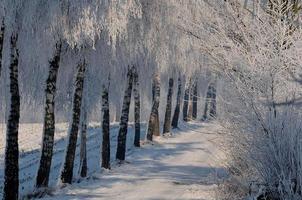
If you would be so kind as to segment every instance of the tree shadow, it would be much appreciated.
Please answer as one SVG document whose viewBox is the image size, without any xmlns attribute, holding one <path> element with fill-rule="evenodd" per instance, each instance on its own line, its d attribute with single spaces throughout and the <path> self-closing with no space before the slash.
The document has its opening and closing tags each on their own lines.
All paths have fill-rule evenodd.
<svg viewBox="0 0 302 200">
<path fill-rule="evenodd" d="M 179 134 L 204 134 L 198 132 L 199 129 L 203 127 L 203 124 L 194 124 L 188 124 L 190 133 L 184 133 L 183 130 L 174 130 L 172 138 L 163 138 L 163 142 L 160 140 L 152 145 L 150 144 L 144 145 L 140 148 L 133 148 L 127 152 L 127 163 L 120 165 L 116 164 L 112 166 L 112 170 L 94 174 L 89 178 L 80 184 L 74 184 L 70 190 L 77 189 L 81 190 L 77 192 L 77 198 L 105 198 L 110 197 L 104 191 L 104 195 L 95 190 L 102 188 L 107 189 L 113 188 L 117 184 L 126 185 L 131 184 L 138 185 L 146 181 L 155 180 L 157 179 L 166 181 L 177 186 L 185 185 L 186 186 L 195 185 L 208 186 L 218 184 L 227 178 L 228 175 L 223 167 L 214 167 L 208 166 L 204 163 L 200 163 L 200 165 L 192 165 L 184 163 L 169 163 L 169 159 L 172 159 L 182 154 L 186 154 L 190 155 L 190 153 L 202 152 L 206 155 L 211 156 L 211 149 L 204 143 L 207 141 L 191 141 L 177 142 L 173 141 L 173 138 L 177 138 Z M 74 195 L 69 198 L 73 199 Z"/>
</svg>

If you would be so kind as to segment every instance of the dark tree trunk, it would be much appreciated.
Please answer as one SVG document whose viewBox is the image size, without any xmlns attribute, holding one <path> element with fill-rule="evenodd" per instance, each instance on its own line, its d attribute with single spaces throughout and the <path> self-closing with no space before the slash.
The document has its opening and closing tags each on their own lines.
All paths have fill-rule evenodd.
<svg viewBox="0 0 302 200">
<path fill-rule="evenodd" d="M 171 130 L 171 120 L 172 104 L 173 89 L 173 85 L 174 83 L 173 78 L 170 78 L 169 81 L 169 85 L 167 98 L 167 102 L 165 116 L 163 132 L 163 134 L 169 133 Z"/>
<path fill-rule="evenodd" d="M 188 110 L 188 115 L 187 117 L 188 121 L 191 121 L 193 117 L 193 86 L 191 81 L 190 80 L 189 91 L 189 95 Z"/>
<path fill-rule="evenodd" d="M 157 109 L 154 114 L 155 118 L 153 131 L 153 135 L 156 136 L 160 136 L 160 126 L 159 117 L 159 113 L 158 109 Z M 152 85 L 152 100 L 153 102 L 152 101 L 153 105 L 157 94 L 157 87 L 155 82 L 153 80 Z M 159 94 L 160 96 L 160 93 Z"/>
<path fill-rule="evenodd" d="M 2 64 L 3 50 L 4 38 L 4 34 L 5 28 L 4 19 L 3 17 L 2 22 L 0 28 L 0 76 L 1 78 Z"/>
<path fill-rule="evenodd" d="M 193 86 L 193 105 L 192 118 L 193 120 L 197 119 L 198 102 L 198 91 L 197 80 L 196 80 Z"/>
<path fill-rule="evenodd" d="M 210 112 L 209 114 L 211 118 L 215 118 L 216 116 L 216 87 L 215 83 L 213 83 L 211 93 L 211 101 Z"/>
<path fill-rule="evenodd" d="M 183 119 L 184 121 L 188 121 L 188 110 L 189 104 L 190 88 L 190 83 L 187 83 L 185 87 L 184 101 L 183 106 Z"/>
<path fill-rule="evenodd" d="M 152 141 L 153 139 L 153 135 L 159 135 L 159 119 L 158 112 L 160 97 L 160 77 L 158 73 L 154 75 L 153 82 L 154 98 L 150 116 L 149 118 L 147 134 L 147 140 Z"/>
<path fill-rule="evenodd" d="M 19 172 L 18 159 L 19 155 L 18 142 L 18 134 L 20 111 L 20 101 L 18 79 L 18 66 L 19 54 L 17 46 L 18 35 L 13 33 L 11 37 L 10 43 L 11 47 L 10 74 L 10 84 L 11 104 L 9 116 L 7 126 L 6 147 L 5 156 L 5 164 L 4 185 L 4 189 L 3 200 L 18 200 L 19 178 Z"/>
<path fill-rule="evenodd" d="M 159 109 L 156 109 L 156 117 L 155 126 L 153 134 L 155 136 L 160 136 L 160 126 L 159 113 Z M 156 80 L 155 83 L 155 99 L 158 98 L 158 106 L 159 108 L 160 94 L 160 79 L 158 79 L 158 83 Z"/>
<path fill-rule="evenodd" d="M 153 135 L 156 136 L 160 136 L 160 126 L 159 115 L 159 111 L 157 108 L 155 115 L 156 113 L 155 118 L 155 124 L 154 129 L 153 132 L 154 130 Z"/>
<path fill-rule="evenodd" d="M 102 103 L 103 120 L 102 127 L 103 136 L 102 147 L 102 164 L 101 166 L 106 169 L 110 169 L 110 119 L 109 100 L 109 82 L 107 88 L 104 84 L 103 86 Z"/>
<path fill-rule="evenodd" d="M 125 160 L 126 145 L 127 127 L 128 129 L 129 112 L 130 108 L 131 96 L 133 84 L 133 75 L 132 70 L 133 72 L 133 68 L 132 68 L 128 70 L 127 77 L 127 86 L 125 91 L 123 103 L 121 120 L 120 123 L 120 127 L 118 137 L 118 142 L 116 155 L 116 159 L 120 160 L 121 161 Z"/>
<path fill-rule="evenodd" d="M 45 109 L 44 122 L 43 135 L 42 148 L 39 168 L 38 170 L 36 182 L 36 187 L 48 187 L 49 177 L 53 152 L 54 139 L 55 127 L 55 104 L 56 84 L 58 71 L 59 67 L 61 48 L 61 44 L 60 42 L 56 44 L 56 48 L 53 59 L 49 63 L 49 73 L 48 77 L 46 81 L 46 87 L 45 94 L 46 98 Z"/>
<path fill-rule="evenodd" d="M 178 85 L 177 98 L 176 105 L 172 121 L 172 127 L 173 129 L 178 127 L 178 124 L 180 112 L 181 96 L 181 86 L 182 88 L 181 81 L 181 77 L 179 77 L 178 80 Z"/>
<path fill-rule="evenodd" d="M 64 165 L 63 170 L 61 174 L 61 179 L 62 183 L 67 183 L 71 184 L 73 175 L 73 170 L 75 154 L 76 148 L 77 138 L 79 127 L 80 118 L 81 112 L 81 106 L 83 93 L 84 85 L 84 77 L 86 68 L 86 64 L 85 61 L 78 63 L 78 71 L 76 76 L 75 87 L 73 103 L 73 107 L 72 122 L 71 127 L 69 133 L 69 139 L 66 152 Z"/>
<path fill-rule="evenodd" d="M 134 146 L 139 147 L 140 147 L 140 99 L 139 84 L 139 80 L 138 73 L 136 68 L 134 68 L 133 75 L 133 81 L 134 87 L 133 91 L 134 95 L 134 113 L 135 129 Z"/>
<path fill-rule="evenodd" d="M 87 140 L 87 104 L 86 97 L 84 97 L 83 99 L 83 103 L 82 110 L 83 108 L 82 116 L 80 134 L 81 132 L 80 149 L 80 161 L 79 172 L 80 176 L 84 178 L 85 177 L 87 176 L 87 150 L 86 146 Z"/>
</svg>

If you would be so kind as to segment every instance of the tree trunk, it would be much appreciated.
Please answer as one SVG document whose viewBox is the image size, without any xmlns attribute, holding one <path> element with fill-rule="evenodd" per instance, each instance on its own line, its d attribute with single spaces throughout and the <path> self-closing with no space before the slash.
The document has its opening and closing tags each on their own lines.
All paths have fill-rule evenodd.
<svg viewBox="0 0 302 200">
<path fill-rule="evenodd" d="M 133 68 L 132 68 L 128 70 L 127 77 L 127 85 L 124 96 L 122 112 L 118 137 L 118 142 L 116 155 L 116 159 L 117 159 L 121 161 L 125 160 L 126 142 L 127 130 L 128 126 L 129 114 L 131 98 L 132 89 L 133 85 L 133 72 L 132 74 Z"/>
<path fill-rule="evenodd" d="M 79 172 L 80 176 L 84 178 L 85 177 L 87 176 L 87 150 L 86 146 L 87 140 L 87 101 L 84 95 L 82 109 L 83 109 L 82 116 L 80 134 L 81 132 L 80 149 L 80 161 Z M 85 95 L 85 91 L 84 94 Z"/>
<path fill-rule="evenodd" d="M 102 147 L 102 164 L 101 166 L 106 169 L 110 169 L 110 119 L 109 100 L 109 84 L 111 83 L 108 83 L 108 87 L 107 88 L 104 84 L 103 86 L 102 103 L 103 120 L 102 127 L 103 136 Z"/>
<path fill-rule="evenodd" d="M 134 68 L 133 76 L 134 90 L 133 88 L 134 98 L 134 113 L 135 129 L 134 146 L 139 147 L 140 147 L 140 99 L 139 84 L 139 80 L 138 73 L 136 68 Z"/>
<path fill-rule="evenodd" d="M 196 80 L 193 86 L 193 104 L 192 119 L 195 120 L 197 119 L 198 101 L 198 91 L 197 80 Z"/>
<path fill-rule="evenodd" d="M 3 200 L 18 200 L 19 178 L 19 167 L 18 160 L 19 156 L 18 141 L 18 133 L 20 113 L 20 101 L 18 79 L 18 66 L 19 54 L 17 46 L 18 35 L 13 33 L 11 37 L 10 43 L 11 47 L 10 74 L 10 84 L 11 104 L 9 116 L 7 126 L 6 147 L 5 156 L 5 164 L 4 185 L 4 189 Z"/>
<path fill-rule="evenodd" d="M 211 103 L 210 110 L 209 114 L 211 118 L 215 118 L 216 116 L 216 87 L 215 83 L 212 84 L 211 93 Z"/>
<path fill-rule="evenodd" d="M 73 175 L 73 170 L 76 147 L 79 126 L 81 111 L 81 107 L 84 85 L 84 78 L 86 67 L 85 59 L 84 61 L 79 63 L 78 66 L 78 71 L 76 77 L 75 85 L 75 89 L 73 103 L 73 110 L 71 127 L 69 133 L 69 138 L 65 159 L 63 170 L 61 174 L 61 179 L 62 183 L 67 183 L 71 184 Z"/>
<path fill-rule="evenodd" d="M 178 124 L 180 112 L 181 96 L 181 77 L 179 77 L 178 80 L 178 87 L 177 98 L 176 105 L 172 121 L 172 128 L 175 129 L 173 128 L 178 128 Z"/>
<path fill-rule="evenodd" d="M 5 28 L 4 19 L 3 17 L 2 22 L 0 28 L 0 76 L 1 78 L 2 64 L 3 51 L 4 39 L 4 34 Z"/>
<path fill-rule="evenodd" d="M 159 111 L 157 108 L 155 115 L 156 113 L 155 118 L 155 123 L 153 135 L 156 136 L 160 136 L 160 126 L 159 115 Z"/>
<path fill-rule="evenodd" d="M 189 95 L 188 110 L 188 115 L 187 117 L 188 121 L 191 121 L 193 117 L 193 85 L 191 81 L 190 80 L 189 91 Z"/>
<path fill-rule="evenodd" d="M 159 113 L 158 109 L 157 109 L 154 114 L 155 114 L 155 118 L 153 131 L 153 135 L 156 136 L 160 136 L 160 126 L 159 117 Z M 153 105 L 157 94 L 157 87 L 155 81 L 153 81 L 152 86 L 152 97 Z"/>
<path fill-rule="evenodd" d="M 153 135 L 159 135 L 159 129 L 158 131 L 159 124 L 158 119 L 159 119 L 158 115 L 158 111 L 160 98 L 160 77 L 158 73 L 157 73 L 154 75 L 153 82 L 154 89 L 153 87 L 154 93 L 154 99 L 148 124 L 147 136 L 147 140 L 152 141 L 153 139 Z"/>
<path fill-rule="evenodd" d="M 55 127 L 55 104 L 56 84 L 58 71 L 59 67 L 61 48 L 61 44 L 59 41 L 56 45 L 56 48 L 53 59 L 49 63 L 49 73 L 48 77 L 46 81 L 46 85 L 45 96 L 46 96 L 44 121 L 43 136 L 41 155 L 39 167 L 36 180 L 36 187 L 48 187 L 49 177 L 53 152 L 54 139 Z"/>
<path fill-rule="evenodd" d="M 171 120 L 172 104 L 173 89 L 173 85 L 174 83 L 173 78 L 170 78 L 169 81 L 169 86 L 167 98 L 167 102 L 165 116 L 163 132 L 163 134 L 169 133 L 171 129 Z"/>
<path fill-rule="evenodd" d="M 185 87 L 184 101 L 183 108 L 183 119 L 184 121 L 188 121 L 188 109 L 189 103 L 190 87 L 190 83 L 187 83 Z"/>
</svg>

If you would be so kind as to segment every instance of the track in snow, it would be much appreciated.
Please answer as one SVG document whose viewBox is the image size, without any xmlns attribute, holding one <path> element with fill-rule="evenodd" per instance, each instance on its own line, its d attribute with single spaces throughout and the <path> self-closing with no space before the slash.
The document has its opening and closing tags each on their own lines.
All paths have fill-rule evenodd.
<svg viewBox="0 0 302 200">
<path fill-rule="evenodd" d="M 43 199 L 51 199 L 74 200 L 78 199 L 93 200 L 100 199 L 145 200 L 194 200 L 192 199 L 209 200 L 214 199 L 214 190 L 218 183 L 226 176 L 222 164 L 224 157 L 222 151 L 219 150 L 219 141 L 223 136 L 217 133 L 219 128 L 214 124 L 203 124 L 191 123 L 189 124 L 182 124 L 180 129 L 173 133 L 173 136 L 168 138 L 156 138 L 153 145 L 149 144 L 142 145 L 142 149 L 134 149 L 129 152 L 127 156 L 127 162 L 119 167 L 116 163 L 110 171 L 104 171 L 94 174 L 87 179 L 57 191 L 53 197 L 47 197 Z"/>
</svg>

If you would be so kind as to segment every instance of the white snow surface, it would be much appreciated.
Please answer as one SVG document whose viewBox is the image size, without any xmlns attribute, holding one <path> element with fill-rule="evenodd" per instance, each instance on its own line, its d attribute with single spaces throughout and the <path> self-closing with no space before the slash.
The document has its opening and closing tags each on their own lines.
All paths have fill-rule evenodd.
<svg viewBox="0 0 302 200">
<path fill-rule="evenodd" d="M 79 179 L 73 184 L 61 189 L 57 188 L 52 196 L 47 196 L 43 198 L 46 200 L 52 200 L 56 199 L 69 200 L 97 200 L 101 199 L 146 200 L 191 200 L 195 199 L 204 200 L 210 200 L 215 199 L 215 190 L 218 184 L 227 176 L 223 167 L 225 156 L 218 146 L 224 137 L 219 132 L 219 127 L 214 123 L 191 123 L 187 124 L 181 124 L 180 129 L 176 130 L 168 137 L 157 137 L 152 144 L 148 143 L 142 143 L 141 148 L 128 148 L 129 144 L 127 140 L 127 151 L 126 162 L 121 165 L 113 161 L 112 170 L 99 170 L 90 174 L 87 179 Z M 100 160 L 89 161 L 90 164 Z M 111 142 L 115 144 L 116 140 Z M 131 130 L 129 134 L 133 134 Z"/>
</svg>

